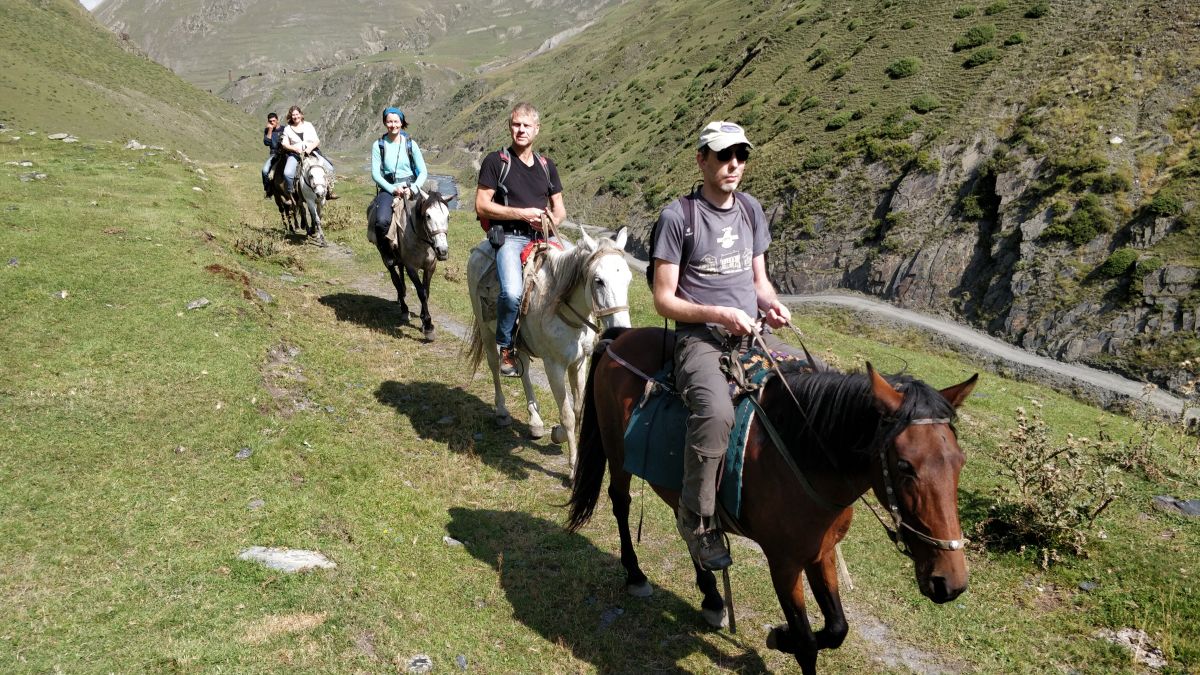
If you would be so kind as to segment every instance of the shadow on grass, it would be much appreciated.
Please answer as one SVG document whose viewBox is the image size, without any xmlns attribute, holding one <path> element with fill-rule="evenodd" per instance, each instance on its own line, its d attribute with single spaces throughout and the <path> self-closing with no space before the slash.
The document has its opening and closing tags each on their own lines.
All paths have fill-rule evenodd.
<svg viewBox="0 0 1200 675">
<path fill-rule="evenodd" d="M 730 656 L 694 636 L 714 632 L 702 619 L 699 608 L 699 590 L 691 601 L 656 587 L 654 595 L 643 599 L 626 595 L 622 583 L 624 572 L 617 557 L 599 549 L 581 535 L 567 531 L 560 525 L 525 513 L 455 507 L 450 509 L 449 535 L 463 542 L 469 554 L 497 569 L 514 618 L 550 642 L 569 648 L 575 657 L 589 663 L 600 672 L 682 672 L 679 661 L 699 651 L 720 670 L 746 673 L 768 671 L 759 654 L 729 640 Z"/>
<path fill-rule="evenodd" d="M 391 337 L 400 338 L 408 337 L 399 329 L 402 325 L 400 318 L 401 313 L 399 304 L 374 295 L 347 293 L 336 293 L 319 297 L 320 303 L 334 310 L 337 320 L 356 323 L 366 328 L 383 333 Z"/>
<path fill-rule="evenodd" d="M 495 425 L 492 407 L 471 392 L 439 382 L 419 381 L 399 382 L 386 380 L 374 391 L 377 400 L 396 409 L 399 414 L 407 415 L 413 428 L 421 438 L 446 444 L 452 452 L 477 456 L 484 463 L 515 479 L 527 479 L 531 473 L 542 473 L 565 483 L 569 478 L 566 473 L 552 470 L 515 455 L 513 450 L 530 443 L 528 425 L 515 419 L 509 427 L 500 428 Z M 544 455 L 562 455 L 562 448 L 550 445 L 537 448 Z"/>
</svg>

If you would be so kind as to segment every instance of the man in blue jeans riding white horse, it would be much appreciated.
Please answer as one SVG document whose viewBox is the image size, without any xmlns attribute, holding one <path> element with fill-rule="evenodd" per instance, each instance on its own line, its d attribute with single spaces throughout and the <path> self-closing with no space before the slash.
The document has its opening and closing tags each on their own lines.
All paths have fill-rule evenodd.
<svg viewBox="0 0 1200 675">
<path fill-rule="evenodd" d="M 511 110 L 509 121 L 511 143 L 508 148 L 490 153 L 483 160 L 479 174 L 475 205 L 477 215 L 488 223 L 488 238 L 497 246 L 495 261 L 500 290 L 497 302 L 496 344 L 499 351 L 499 368 L 502 375 L 510 377 L 520 376 L 514 344 L 514 332 L 523 293 L 521 254 L 527 244 L 551 235 L 542 231 L 544 217 L 552 230 L 564 221 L 565 213 L 561 182 L 554 162 L 533 151 L 533 143 L 539 133 L 539 112 L 530 103 L 520 103 Z"/>
</svg>

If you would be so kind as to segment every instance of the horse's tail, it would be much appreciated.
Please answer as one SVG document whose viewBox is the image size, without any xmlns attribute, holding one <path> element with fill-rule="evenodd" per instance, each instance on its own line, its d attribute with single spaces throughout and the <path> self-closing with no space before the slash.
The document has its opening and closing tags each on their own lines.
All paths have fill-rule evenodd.
<svg viewBox="0 0 1200 675">
<path fill-rule="evenodd" d="M 484 356 L 484 343 L 478 318 L 473 321 L 467 348 L 467 357 L 472 377 L 475 375 Z"/>
<path fill-rule="evenodd" d="M 577 463 L 568 505 L 570 509 L 566 526 L 569 531 L 575 532 L 590 519 L 597 504 L 605 473 L 606 457 L 598 420 L 594 393 L 596 368 L 603 353 L 609 343 L 627 328 L 614 328 L 606 330 L 593 352 L 585 387 L 583 412 L 577 448 Z"/>
</svg>

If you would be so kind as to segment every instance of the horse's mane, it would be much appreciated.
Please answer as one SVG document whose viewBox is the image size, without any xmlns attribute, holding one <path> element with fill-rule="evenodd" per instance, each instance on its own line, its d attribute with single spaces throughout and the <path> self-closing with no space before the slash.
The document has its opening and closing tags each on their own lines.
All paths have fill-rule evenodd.
<svg viewBox="0 0 1200 675">
<path fill-rule="evenodd" d="M 619 250 L 610 239 L 597 239 L 594 247 L 590 247 L 581 242 L 568 251 L 558 252 L 553 249 L 548 249 L 545 261 L 545 275 L 546 285 L 538 291 L 539 298 L 545 302 L 550 311 L 555 311 L 560 303 L 566 300 L 569 295 L 587 272 L 594 256 L 606 250 Z"/>
<path fill-rule="evenodd" d="M 879 427 L 882 415 L 875 407 L 870 379 L 865 373 L 803 372 L 785 365 L 783 375 L 801 407 L 800 411 L 780 382 L 771 381 L 768 390 L 771 395 L 764 398 L 764 407 L 796 460 L 803 466 L 831 462 L 840 467 L 849 469 L 870 460 L 866 453 Z M 923 418 L 955 418 L 955 409 L 939 392 L 922 381 L 907 375 L 892 375 L 884 378 L 905 397 L 895 418 L 901 422 Z"/>
<path fill-rule="evenodd" d="M 429 209 L 437 203 L 441 202 L 443 196 L 437 191 L 427 191 L 418 203 L 417 214 L 422 217 L 426 217 Z"/>
</svg>

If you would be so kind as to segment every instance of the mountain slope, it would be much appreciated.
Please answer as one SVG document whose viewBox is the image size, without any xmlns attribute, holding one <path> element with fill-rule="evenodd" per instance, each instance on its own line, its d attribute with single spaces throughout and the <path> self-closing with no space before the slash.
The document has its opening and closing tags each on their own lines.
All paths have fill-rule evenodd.
<svg viewBox="0 0 1200 675">
<path fill-rule="evenodd" d="M 232 106 L 186 83 L 163 67 L 140 54 L 99 25 L 78 3 L 71 0 L 16 0 L 0 3 L 0 24 L 5 25 L 5 39 L 0 42 L 0 121 L 13 125 L 73 133 L 87 138 L 132 139 L 182 149 L 195 158 L 243 157 L 254 144 L 256 130 L 252 121 Z"/>
<path fill-rule="evenodd" d="M 909 307 L 951 313 L 1042 353 L 1117 369 L 1183 390 L 1175 363 L 1199 352 L 1200 216 L 1192 196 L 1200 185 L 1196 141 L 1200 136 L 1200 9 L 1188 3 L 1007 0 L 976 6 L 955 1 L 904 2 L 897 0 L 785 3 L 683 3 L 663 1 L 629 3 L 611 12 L 557 53 L 464 83 L 434 128 L 435 139 L 483 152 L 504 141 L 504 112 L 517 99 L 531 99 L 544 111 L 542 146 L 564 169 L 571 214 L 604 224 L 633 223 L 644 232 L 657 209 L 696 180 L 691 142 L 704 121 L 721 118 L 743 122 L 756 146 L 744 186 L 764 200 L 777 238 L 770 259 L 774 277 L 787 290 L 857 289 Z"/>
<path fill-rule="evenodd" d="M 188 80 L 214 91 L 236 77 L 332 67 L 382 52 L 398 52 L 440 62 L 457 70 L 469 70 L 489 62 L 533 50 L 560 33 L 575 29 L 612 4 L 615 0 L 466 0 L 452 4 L 415 0 L 361 0 L 351 3 L 333 3 L 314 0 L 180 0 L 169 2 L 146 0 L 109 0 L 97 9 L 97 18 L 118 33 L 127 34 L 154 58 Z"/>
</svg>

